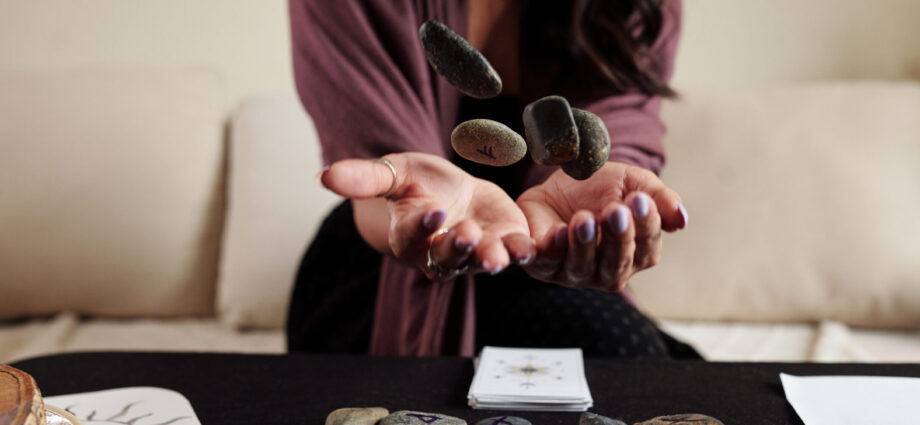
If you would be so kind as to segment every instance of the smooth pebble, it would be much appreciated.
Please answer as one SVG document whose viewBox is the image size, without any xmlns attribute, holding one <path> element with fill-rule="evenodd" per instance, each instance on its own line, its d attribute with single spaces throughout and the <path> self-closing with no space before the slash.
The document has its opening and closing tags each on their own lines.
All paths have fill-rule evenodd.
<svg viewBox="0 0 920 425">
<path fill-rule="evenodd" d="M 468 425 L 463 419 L 437 413 L 433 413 L 403 410 L 394 412 L 384 418 L 380 421 L 379 425 Z"/>
<path fill-rule="evenodd" d="M 574 160 L 578 156 L 579 144 L 579 136 L 571 108 L 567 100 L 560 96 L 547 96 L 526 106 L 523 115 L 526 143 L 533 159 L 536 163 L 546 165 L 559 165 Z"/>
<path fill-rule="evenodd" d="M 575 179 L 584 180 L 590 177 L 607 162 L 610 152 L 610 137 L 605 124 L 602 119 L 593 113 L 572 107 L 573 116 L 579 133 L 579 151 L 578 156 L 575 160 L 562 164 L 563 171 Z"/>
<path fill-rule="evenodd" d="M 636 425 L 724 425 L 720 420 L 703 414 L 690 413 L 688 414 L 683 414 L 663 416 L 658 417 L 635 424 Z"/>
<path fill-rule="evenodd" d="M 594 413 L 590 412 L 585 412 L 580 416 L 578 425 L 627 425 L 626 423 L 620 420 L 614 419 Z"/>
<path fill-rule="evenodd" d="M 502 87 L 502 82 L 500 77 L 484 56 L 462 37 L 442 23 L 435 20 L 429 20 L 422 24 L 419 30 L 419 35 L 426 58 L 435 71 L 461 92 L 475 98 L 484 99 L 494 97 L 501 93 Z"/>
<path fill-rule="evenodd" d="M 486 119 L 474 119 L 462 123 L 455 128 L 451 135 L 451 143 L 453 148 L 461 157 L 477 163 L 495 166 L 506 166 L 517 162 L 525 156 L 527 151 L 527 146 L 523 138 L 513 130 L 501 123 Z"/>
<path fill-rule="evenodd" d="M 487 418 L 479 421 L 474 425 L 531 425 L 531 422 L 527 419 L 515 416 L 498 416 Z"/>
<path fill-rule="evenodd" d="M 381 419 L 389 415 L 389 411 L 381 407 L 371 407 L 367 408 L 341 408 L 330 412 L 326 419 L 325 425 L 374 425 Z"/>
</svg>

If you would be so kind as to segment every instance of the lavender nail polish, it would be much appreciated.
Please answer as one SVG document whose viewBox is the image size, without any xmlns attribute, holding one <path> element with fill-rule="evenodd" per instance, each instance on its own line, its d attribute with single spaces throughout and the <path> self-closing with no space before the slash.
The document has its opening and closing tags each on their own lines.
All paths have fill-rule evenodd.
<svg viewBox="0 0 920 425">
<path fill-rule="evenodd" d="M 423 221 L 422 223 L 425 228 L 429 230 L 435 230 L 442 225 L 446 218 L 446 212 L 443 210 L 433 210 L 426 213 L 423 217 Z"/>
<path fill-rule="evenodd" d="M 681 202 L 678 205 L 678 210 L 682 217 L 682 224 L 678 227 L 681 229 L 685 228 L 688 224 L 689 222 L 689 218 L 688 213 L 686 209 Z"/>
<path fill-rule="evenodd" d="M 521 265 L 525 265 L 529 264 L 532 260 L 533 259 L 532 255 L 529 254 L 518 257 L 516 257 L 516 262 Z"/>
<path fill-rule="evenodd" d="M 608 217 L 608 223 L 611 229 L 615 231 L 617 234 L 621 234 L 625 232 L 628 228 L 629 222 L 629 213 L 628 209 L 624 206 L 620 206 L 612 213 Z"/>
<path fill-rule="evenodd" d="M 495 275 L 501 272 L 504 268 L 504 267 L 500 265 L 496 265 L 495 267 L 490 270 L 489 269 L 489 273 L 492 275 Z"/>
<path fill-rule="evenodd" d="M 644 217 L 649 214 L 649 204 L 648 195 L 640 192 L 632 199 L 630 203 L 630 207 L 633 211 L 636 216 L 640 217 Z"/>
<path fill-rule="evenodd" d="M 454 240 L 454 245 L 456 249 L 462 252 L 469 253 L 478 245 L 478 241 L 467 241 L 462 238 L 458 237 Z"/>
<path fill-rule="evenodd" d="M 565 249 L 568 245 L 568 229 L 565 227 L 561 227 L 563 228 L 558 229 L 554 235 L 554 244 L 557 249 Z"/>
<path fill-rule="evenodd" d="M 596 231 L 596 224 L 594 218 L 590 218 L 585 221 L 579 224 L 576 229 L 576 234 L 579 240 L 583 245 L 590 242 L 594 239 Z"/>
</svg>

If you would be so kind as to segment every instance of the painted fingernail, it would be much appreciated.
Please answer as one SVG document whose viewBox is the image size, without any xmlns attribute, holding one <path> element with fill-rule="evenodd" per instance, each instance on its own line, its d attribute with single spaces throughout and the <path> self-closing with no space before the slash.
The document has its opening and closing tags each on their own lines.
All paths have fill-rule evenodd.
<svg viewBox="0 0 920 425">
<path fill-rule="evenodd" d="M 529 254 L 524 254 L 526 255 L 517 256 L 515 257 L 516 261 L 516 263 L 520 265 L 524 265 L 528 264 L 532 261 L 533 257 Z"/>
<path fill-rule="evenodd" d="M 495 275 L 501 272 L 504 268 L 502 265 L 496 265 L 496 266 L 492 268 L 489 272 L 491 275 Z"/>
<path fill-rule="evenodd" d="M 644 193 L 640 192 L 632 199 L 630 203 L 630 207 L 636 216 L 641 217 L 645 217 L 649 212 L 649 203 L 648 196 Z"/>
<path fill-rule="evenodd" d="M 678 210 L 681 215 L 682 219 L 682 223 L 679 226 L 680 229 L 684 229 L 688 224 L 689 222 L 689 218 L 688 213 L 686 209 L 682 203 L 678 203 Z"/>
<path fill-rule="evenodd" d="M 568 244 L 568 230 L 566 227 L 558 228 L 554 236 L 554 244 L 557 249 L 565 249 Z"/>
<path fill-rule="evenodd" d="M 615 231 L 617 234 L 621 234 L 625 232 L 628 228 L 629 222 L 629 213 L 628 209 L 624 206 L 620 206 L 612 213 L 608 217 L 608 223 L 611 229 Z"/>
<path fill-rule="evenodd" d="M 590 243 L 594 239 L 596 231 L 596 224 L 594 218 L 589 218 L 583 222 L 578 225 L 576 229 L 576 234 L 579 240 L 583 244 Z"/>
<path fill-rule="evenodd" d="M 446 211 L 438 209 L 427 212 L 423 217 L 423 226 L 427 229 L 433 231 L 439 228 L 446 218 Z"/>
<path fill-rule="evenodd" d="M 314 178 L 316 182 L 322 185 L 322 177 L 327 170 L 332 166 L 330 165 L 326 165 L 322 167 L 322 168 L 315 176 Z"/>
<path fill-rule="evenodd" d="M 467 253 L 471 252 L 478 244 L 478 241 L 468 241 L 458 236 L 455 240 L 454 245 L 456 249 L 462 252 Z"/>
</svg>

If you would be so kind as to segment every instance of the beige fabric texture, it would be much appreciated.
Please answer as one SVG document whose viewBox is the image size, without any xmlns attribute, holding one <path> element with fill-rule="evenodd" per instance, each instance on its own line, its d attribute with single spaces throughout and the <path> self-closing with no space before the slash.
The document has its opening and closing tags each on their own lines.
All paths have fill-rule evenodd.
<svg viewBox="0 0 920 425">
<path fill-rule="evenodd" d="M 196 315 L 212 313 L 223 210 L 223 119 L 226 109 L 222 79 L 207 70 L 169 70 L 5 71 L 0 76 L 0 195 L 0 318 L 53 313 L 66 310 L 97 315 L 132 316 Z"/>
<path fill-rule="evenodd" d="M 668 103 L 662 112 L 669 129 L 667 144 L 671 156 L 662 179 L 680 193 L 691 215 L 687 230 L 665 237 L 663 259 L 657 267 L 636 276 L 631 283 L 637 302 L 656 318 L 684 319 L 812 322 L 826 320 L 873 327 L 918 326 L 920 320 L 920 121 L 920 83 L 832 83 L 730 91 L 683 90 L 682 101 Z"/>
<path fill-rule="evenodd" d="M 319 143 L 313 125 L 294 94 L 280 93 L 251 98 L 238 107 L 232 115 L 230 145 L 229 185 L 227 221 L 223 244 L 218 287 L 218 309 L 222 322 L 239 327 L 282 327 L 285 323 L 292 286 L 304 250 L 327 213 L 340 198 L 322 187 L 314 177 L 322 167 Z"/>
</svg>

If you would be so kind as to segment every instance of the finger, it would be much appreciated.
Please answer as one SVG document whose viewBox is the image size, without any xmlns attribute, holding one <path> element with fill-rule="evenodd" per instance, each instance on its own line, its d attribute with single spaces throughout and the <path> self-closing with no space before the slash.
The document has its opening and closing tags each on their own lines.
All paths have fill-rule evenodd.
<svg viewBox="0 0 920 425">
<path fill-rule="evenodd" d="M 515 264 L 526 265 L 531 262 L 536 254 L 536 246 L 533 240 L 527 235 L 519 233 L 514 233 L 506 235 L 502 239 L 503 243 L 511 258 Z"/>
<path fill-rule="evenodd" d="M 566 254 L 568 245 L 568 227 L 563 223 L 558 223 L 540 239 L 536 246 L 537 253 L 535 258 L 528 264 L 524 266 L 525 271 L 531 276 L 540 280 L 548 281 L 554 278 L 560 269 Z"/>
<path fill-rule="evenodd" d="M 393 165 L 393 170 L 382 161 L 362 159 L 348 159 L 335 162 L 321 174 L 320 180 L 324 186 L 338 195 L 354 199 L 363 199 L 376 197 L 387 193 L 393 188 L 393 194 L 401 193 L 401 187 L 405 182 L 405 162 L 400 155 L 391 155 L 386 157 Z M 394 181 L 394 171 L 396 179 Z"/>
<path fill-rule="evenodd" d="M 577 285 L 585 284 L 592 280 L 595 272 L 595 260 L 597 235 L 595 218 L 592 213 L 586 210 L 580 210 L 573 215 L 569 228 L 568 243 L 568 252 L 566 257 L 564 270 L 566 280 Z"/>
<path fill-rule="evenodd" d="M 401 260 L 416 263 L 421 263 L 427 261 L 428 238 L 439 229 L 446 219 L 446 211 L 432 206 L 413 208 L 400 208 L 398 213 L 391 213 L 395 220 L 391 223 L 390 236 L 390 246 L 395 256 Z"/>
<path fill-rule="evenodd" d="M 432 259 L 440 266 L 447 269 L 453 269 L 458 268 L 466 263 L 482 236 L 482 228 L 472 220 L 466 219 L 454 225 L 444 234 L 436 238 L 432 242 L 431 249 Z"/>
<path fill-rule="evenodd" d="M 632 211 L 635 225 L 635 239 L 636 247 L 633 262 L 637 270 L 648 268 L 658 263 L 661 253 L 661 219 L 656 205 L 645 192 L 635 192 L 628 195 L 625 200 Z"/>
<path fill-rule="evenodd" d="M 502 240 L 490 234 L 486 234 L 479 245 L 475 250 L 475 256 L 479 265 L 478 269 L 492 274 L 497 274 L 503 270 L 509 265 L 510 261 L 508 253 L 504 246 Z"/>
<path fill-rule="evenodd" d="M 655 174 L 648 170 L 636 168 L 627 173 L 624 185 L 629 192 L 640 191 L 647 193 L 654 201 L 661 216 L 662 229 L 671 232 L 685 228 L 689 221 L 688 213 L 677 193 L 665 185 Z"/>
<path fill-rule="evenodd" d="M 635 248 L 635 227 L 631 217 L 630 209 L 623 204 L 611 203 L 602 211 L 603 223 L 600 227 L 602 234 L 599 248 L 598 277 L 604 289 L 621 291 L 625 288 L 632 271 Z"/>
</svg>

